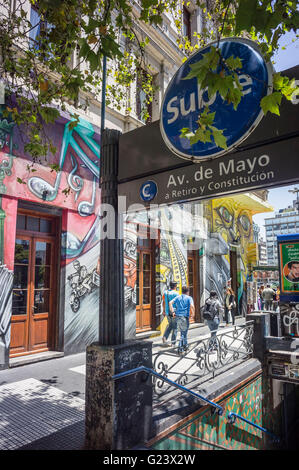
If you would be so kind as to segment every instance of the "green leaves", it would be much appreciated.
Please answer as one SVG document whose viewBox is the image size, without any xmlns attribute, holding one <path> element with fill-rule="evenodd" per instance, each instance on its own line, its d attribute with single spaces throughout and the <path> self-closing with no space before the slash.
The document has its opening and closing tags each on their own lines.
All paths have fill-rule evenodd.
<svg viewBox="0 0 299 470">
<path fill-rule="evenodd" d="M 227 149 L 227 145 L 226 143 L 227 139 L 226 138 L 223 134 L 223 130 L 218 129 L 213 126 L 211 126 L 212 131 L 213 133 L 213 137 L 216 145 L 221 148 L 226 149 Z"/>
<path fill-rule="evenodd" d="M 280 115 L 279 108 L 282 99 L 284 96 L 287 100 L 291 100 L 294 93 L 299 93 L 299 87 L 295 87 L 295 80 L 281 75 L 280 73 L 273 74 L 273 86 L 274 92 L 264 97 L 261 101 L 261 106 L 264 113 L 266 115 L 268 111 L 275 114 L 279 116 Z"/>
<path fill-rule="evenodd" d="M 196 77 L 200 85 L 205 81 L 207 74 L 211 71 L 215 71 L 220 61 L 220 57 L 218 52 L 216 48 L 212 46 L 209 52 L 205 53 L 200 61 L 190 65 L 190 71 L 188 75 L 183 79 L 186 80 Z"/>
<path fill-rule="evenodd" d="M 180 136 L 182 138 L 187 138 L 190 142 L 191 145 L 193 145 L 200 141 L 204 143 L 208 142 L 212 142 L 212 138 L 217 146 L 226 150 L 227 146 L 226 142 L 227 140 L 223 134 L 224 130 L 217 129 L 213 124 L 215 117 L 216 112 L 210 113 L 207 106 L 199 117 L 198 122 L 198 129 L 194 132 L 187 128 L 182 128 Z"/>
<path fill-rule="evenodd" d="M 238 35 L 243 31 L 250 31 L 252 24 L 254 20 L 255 14 L 257 8 L 257 4 L 258 4 L 257 0 L 243 0 L 238 2 L 235 19 L 235 34 Z"/>
<path fill-rule="evenodd" d="M 1 16 L 0 52 L 3 59 L 0 64 L 0 77 L 9 84 L 17 84 L 17 105 L 11 104 L 11 115 L 17 125 L 25 124 L 28 128 L 26 149 L 33 159 L 46 156 L 49 151 L 55 154 L 56 150 L 44 136 L 43 125 L 54 122 L 58 117 L 60 109 L 65 110 L 69 104 L 76 108 L 85 108 L 91 98 L 100 96 L 102 84 L 102 60 L 104 55 L 110 59 L 107 87 L 107 103 L 117 110 L 135 110 L 135 101 L 128 103 L 129 88 L 138 81 L 139 87 L 146 95 L 144 116 L 148 116 L 147 107 L 153 98 L 155 89 L 153 85 L 149 63 L 145 60 L 148 41 L 145 34 L 140 34 L 146 22 L 149 30 L 151 26 L 162 25 L 165 13 L 169 13 L 173 18 L 172 24 L 177 26 L 177 48 L 174 54 L 181 54 L 183 60 L 198 48 L 214 43 L 200 61 L 191 65 L 189 73 L 185 80 L 196 79 L 201 90 L 207 90 L 210 99 L 218 92 L 225 104 L 237 108 L 242 98 L 242 89 L 237 76 L 243 65 L 239 57 L 232 56 L 224 60 L 216 46 L 218 38 L 230 36 L 239 36 L 253 39 L 269 61 L 277 49 L 281 38 L 287 31 L 295 31 L 299 24 L 299 14 L 296 0 L 291 1 L 273 0 L 215 0 L 211 2 L 199 1 L 194 3 L 202 8 L 203 26 L 200 32 L 194 32 L 192 41 L 183 35 L 182 9 L 176 0 L 140 0 L 137 13 L 136 5 L 126 0 L 38 0 L 30 0 L 31 5 L 38 5 L 41 16 L 39 39 L 30 42 L 30 49 L 19 51 L 14 45 L 28 43 L 28 35 L 32 30 L 28 12 L 23 9 L 23 0 L 15 0 L 17 15 L 10 15 L 9 2 L 2 2 L 8 13 Z M 215 129 L 213 113 L 204 107 L 198 122 L 198 129 L 183 129 L 181 135 L 193 142 L 209 142 L 213 140 L 220 148 L 226 148 L 226 140 L 222 130 Z M 276 73 L 273 80 L 273 93 L 264 98 L 261 103 L 263 111 L 278 114 L 282 98 L 290 100 L 295 90 L 293 81 Z M 80 90 L 84 95 L 84 104 L 78 99 Z M 70 125 L 73 129 L 78 121 L 76 116 Z M 161 28 L 155 28 L 155 35 L 162 33 Z M 74 65 L 70 59 L 75 55 L 76 59 Z M 15 92 L 12 86 L 8 91 Z"/>
<path fill-rule="evenodd" d="M 262 98 L 262 99 L 260 104 L 265 115 L 266 115 L 268 111 L 275 114 L 280 115 L 279 109 L 279 105 L 280 105 L 282 97 L 281 93 L 277 92 L 274 92 Z"/>
<path fill-rule="evenodd" d="M 295 87 L 295 79 L 289 79 L 289 78 L 285 76 L 281 76 L 280 72 L 273 75 L 273 87 L 275 91 L 281 92 L 281 93 L 287 100 L 291 100 L 294 93 L 298 93 L 299 89 L 299 87 Z"/>
<path fill-rule="evenodd" d="M 57 120 L 60 114 L 58 109 L 51 107 L 44 107 L 40 109 L 40 113 L 42 118 L 45 122 L 46 124 L 53 123 Z"/>
</svg>

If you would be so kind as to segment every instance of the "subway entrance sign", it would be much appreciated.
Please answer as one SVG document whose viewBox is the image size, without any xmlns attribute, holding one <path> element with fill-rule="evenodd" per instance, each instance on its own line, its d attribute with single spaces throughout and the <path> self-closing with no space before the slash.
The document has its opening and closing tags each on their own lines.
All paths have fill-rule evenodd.
<svg viewBox="0 0 299 470">
<path fill-rule="evenodd" d="M 272 90 L 272 66 L 265 63 L 264 59 L 255 43 L 246 39 L 234 38 L 228 38 L 212 44 L 198 51 L 186 60 L 173 77 L 168 86 L 163 99 L 161 110 L 160 126 L 163 139 L 170 150 L 180 157 L 198 162 L 205 159 L 223 155 L 247 138 L 264 116 L 260 106 L 260 100 Z M 196 77 L 188 78 L 189 73 L 194 65 L 210 52 L 212 46 L 218 47 L 224 61 L 233 57 L 239 57 L 243 66 L 238 71 L 238 80 L 242 90 L 242 98 L 236 110 L 233 105 L 223 101 L 219 93 L 209 96 L 207 89 L 200 90 Z M 195 133 L 199 116 L 206 105 L 211 113 L 215 113 L 214 124 L 218 129 L 224 129 L 223 135 L 227 138 L 227 149 L 219 148 L 212 137 L 209 143 L 199 141 L 192 146 L 187 138 L 180 137 L 181 129 L 188 128 Z M 223 64 L 218 65 L 217 73 L 219 73 Z"/>
<path fill-rule="evenodd" d="M 148 207 L 152 204 L 168 204 L 200 199 L 211 198 L 217 196 L 293 183 L 299 181 L 299 115 L 298 110 L 299 96 L 293 96 L 292 101 L 283 101 L 279 116 L 268 113 L 247 139 L 235 149 L 225 155 L 195 163 L 191 161 L 183 160 L 169 149 L 162 138 L 158 121 L 122 135 L 119 144 L 119 157 L 118 190 L 119 196 L 126 196 L 127 209 L 130 205 L 138 203 Z M 280 72 L 296 80 L 299 85 L 299 66 Z M 143 198 L 141 188 L 145 189 L 145 193 L 149 194 L 149 188 L 155 188 L 150 197 Z"/>
</svg>

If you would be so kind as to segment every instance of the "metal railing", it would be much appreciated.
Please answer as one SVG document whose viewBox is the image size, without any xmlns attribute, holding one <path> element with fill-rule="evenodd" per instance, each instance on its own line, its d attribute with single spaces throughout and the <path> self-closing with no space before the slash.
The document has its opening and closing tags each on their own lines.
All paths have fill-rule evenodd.
<svg viewBox="0 0 299 470">
<path fill-rule="evenodd" d="M 267 434 L 271 439 L 274 442 L 280 442 L 280 438 L 272 433 L 266 429 L 260 426 L 233 412 L 230 412 L 227 417 L 228 421 L 232 424 L 237 420 L 235 419 L 239 419 L 256 428 Z"/>
<path fill-rule="evenodd" d="M 223 415 L 223 407 L 220 405 L 211 401 L 197 393 L 167 378 L 162 376 L 152 369 L 144 366 L 140 366 L 140 367 L 114 375 L 112 378 L 114 380 L 120 379 L 133 374 L 141 372 L 145 372 L 159 378 L 159 379 L 164 381 L 168 383 L 176 388 L 181 390 L 211 405 L 214 411 L 218 410 L 218 415 Z"/>
<path fill-rule="evenodd" d="M 144 372 L 158 378 L 163 381 L 168 383 L 174 387 L 183 391 L 201 400 L 210 405 L 211 405 L 213 414 L 217 411 L 219 416 L 223 415 L 224 410 L 222 406 L 183 386 L 159 374 L 154 370 L 150 368 L 144 366 L 140 366 L 131 370 L 119 373 L 112 376 L 112 380 L 117 380 L 128 376 L 137 373 Z M 238 419 L 239 419 L 254 427 L 258 429 L 269 436 L 271 440 L 277 443 L 280 442 L 280 438 L 264 428 L 231 411 L 226 418 L 231 425 Z"/>
<path fill-rule="evenodd" d="M 168 378 L 181 385 L 190 385 L 199 380 L 208 380 L 251 357 L 253 352 L 253 345 L 252 341 L 253 333 L 253 326 L 254 322 L 250 321 L 243 325 L 235 326 L 217 334 L 213 339 L 208 335 L 196 340 L 190 341 L 188 349 L 184 354 L 178 356 L 178 350 L 174 347 L 161 350 L 153 354 L 153 369 L 162 376 Z M 157 395 L 163 394 L 164 396 L 171 389 L 164 386 L 164 381 L 157 379 L 154 383 L 154 390 Z"/>
</svg>

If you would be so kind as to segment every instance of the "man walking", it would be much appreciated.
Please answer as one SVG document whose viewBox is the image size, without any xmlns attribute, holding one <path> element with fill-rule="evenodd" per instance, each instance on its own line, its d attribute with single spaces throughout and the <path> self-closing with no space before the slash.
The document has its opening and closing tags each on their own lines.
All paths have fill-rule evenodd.
<svg viewBox="0 0 299 470">
<path fill-rule="evenodd" d="M 184 286 L 182 288 L 182 294 L 174 298 L 170 303 L 170 310 L 175 316 L 177 324 L 177 331 L 180 332 L 180 337 L 178 349 L 179 355 L 188 350 L 187 335 L 189 327 L 189 317 L 194 318 L 195 312 L 194 304 L 193 300 L 191 296 L 189 296 L 189 291 L 188 287 Z"/>
<path fill-rule="evenodd" d="M 222 306 L 217 296 L 216 291 L 210 291 L 210 297 L 206 300 L 203 313 L 203 317 L 207 322 L 209 328 L 211 332 L 211 339 L 209 343 L 209 351 L 217 350 L 216 332 L 219 326 L 220 320 L 220 311 L 222 310 Z"/>
<path fill-rule="evenodd" d="M 169 303 L 176 297 L 180 295 L 176 290 L 177 286 L 177 282 L 170 282 L 170 290 L 166 290 L 163 295 L 163 315 L 167 317 L 168 324 L 162 338 L 163 344 L 166 346 L 170 346 L 167 342 L 168 337 L 172 332 L 171 339 L 171 345 L 175 347 L 177 332 L 177 324 L 175 316 L 170 312 Z"/>
<path fill-rule="evenodd" d="M 266 288 L 263 290 L 262 295 L 264 302 L 264 307 L 266 311 L 269 310 L 267 311 L 271 310 L 272 312 L 273 301 L 275 293 L 273 289 L 271 288 L 269 284 L 267 284 Z"/>
</svg>

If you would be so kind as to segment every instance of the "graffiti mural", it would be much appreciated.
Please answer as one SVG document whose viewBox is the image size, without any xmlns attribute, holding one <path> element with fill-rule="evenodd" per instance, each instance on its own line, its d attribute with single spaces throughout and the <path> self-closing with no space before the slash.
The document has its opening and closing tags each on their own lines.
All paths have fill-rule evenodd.
<svg viewBox="0 0 299 470">
<path fill-rule="evenodd" d="M 64 291 L 64 297 L 62 300 L 61 310 L 64 311 L 64 349 L 66 354 L 76 353 L 85 349 L 88 344 L 90 344 L 98 339 L 99 317 L 99 292 L 100 272 L 99 243 L 96 243 L 88 249 L 82 250 L 78 256 L 72 258 L 64 259 L 62 263 L 61 276 L 62 291 Z M 78 214 L 69 212 L 63 221 L 74 233 L 75 231 L 75 221 Z"/>
<path fill-rule="evenodd" d="M 65 352 L 72 352 L 76 340 L 78 349 L 84 350 L 85 346 L 96 339 L 97 335 L 99 284 L 98 262 L 99 256 L 99 210 L 100 196 L 97 190 L 99 177 L 100 134 L 92 124 L 81 118 L 75 128 L 70 127 L 67 119 L 61 118 L 54 124 L 47 125 L 46 131 L 57 150 L 55 155 L 48 155 L 43 162 L 35 163 L 32 168 L 32 159 L 23 151 L 26 143 L 22 130 L 3 117 L 0 121 L 0 193 L 5 194 L 16 202 L 13 215 L 3 219 L 4 229 L 10 220 L 16 220 L 17 204 L 16 195 L 23 200 L 62 208 L 61 268 L 61 291 L 60 314 L 64 320 L 64 336 Z M 7 273 L 13 278 L 14 250 L 14 239 L 11 244 L 2 242 L 3 238 L 1 234 L 1 247 L 4 251 L 3 256 L 12 262 L 9 269 L 1 264 L 1 276 L 5 276 L 7 299 L 11 298 L 12 281 L 7 283 Z M 9 347 L 9 327 L 11 312 L 11 300 L 2 303 L 3 313 L 0 312 L 0 334 L 5 336 L 5 346 Z M 2 212 L 0 207 L 0 232 Z M 53 171 L 54 166 L 58 171 Z"/>
<path fill-rule="evenodd" d="M 59 170 L 57 173 L 53 184 L 43 178 L 38 176 L 30 177 L 27 184 L 30 191 L 37 197 L 45 201 L 54 201 L 57 197 L 67 157 L 69 157 L 71 164 L 71 169 L 68 173 L 67 180 L 68 184 L 74 195 L 75 202 L 77 202 L 79 196 L 84 187 L 85 181 L 83 177 L 78 174 L 78 162 L 81 162 L 80 166 L 89 170 L 92 175 L 92 188 L 90 200 L 81 200 L 78 205 L 77 210 L 80 215 L 85 217 L 94 213 L 95 208 L 96 182 L 99 178 L 99 168 L 100 146 L 93 138 L 94 134 L 94 130 L 92 125 L 81 118 L 75 129 L 70 129 L 68 122 L 64 127 L 64 131 L 62 139 L 61 148 L 58 162 Z M 90 151 L 87 154 L 86 150 Z"/>
<path fill-rule="evenodd" d="M 246 314 L 247 310 L 247 304 L 246 291 L 245 287 L 248 274 L 248 261 L 247 257 L 249 245 L 253 240 L 253 233 L 252 214 L 259 211 L 254 205 L 254 203 L 250 195 L 237 195 L 233 197 L 214 199 L 212 202 L 212 222 L 213 232 L 220 235 L 223 247 L 223 251 L 221 255 L 223 259 L 223 264 L 226 268 L 223 273 L 223 288 L 227 280 L 230 276 L 230 255 L 231 246 L 236 246 L 237 260 L 237 296 L 239 308 L 239 313 Z"/>
<path fill-rule="evenodd" d="M 23 150 L 27 140 L 21 129 L 4 119 L 0 119 L 0 188 L 1 192 L 14 197 L 18 195 L 21 199 L 47 204 L 53 204 L 57 206 L 75 210 L 83 217 L 94 214 L 99 203 L 99 196 L 96 190 L 97 182 L 99 178 L 100 136 L 92 124 L 81 118 L 74 129 L 70 128 L 68 120 L 61 118 L 54 124 L 48 124 L 45 131 L 56 149 L 56 153 L 48 155 L 41 161 L 36 162 L 32 168 L 32 158 Z M 69 196 L 66 198 L 66 191 L 69 187 Z"/>
<path fill-rule="evenodd" d="M 136 328 L 136 296 L 137 270 L 136 266 L 137 256 L 137 238 L 136 223 L 130 223 L 130 220 L 127 220 L 124 229 L 124 293 L 125 315 L 125 335 L 126 339 L 131 339 L 135 338 Z"/>
<path fill-rule="evenodd" d="M 0 287 L 1 291 L 0 298 L 0 366 L 5 364 L 7 361 L 7 354 L 10 342 L 10 326 L 11 312 L 12 296 L 13 276 L 13 272 L 7 269 L 6 265 L 0 265 Z"/>
</svg>

